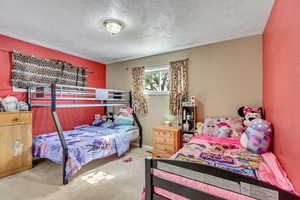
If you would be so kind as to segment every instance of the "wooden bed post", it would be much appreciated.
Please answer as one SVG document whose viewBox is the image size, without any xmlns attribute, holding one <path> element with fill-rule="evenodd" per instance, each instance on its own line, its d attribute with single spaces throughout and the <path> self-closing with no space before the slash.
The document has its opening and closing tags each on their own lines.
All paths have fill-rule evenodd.
<svg viewBox="0 0 300 200">
<path fill-rule="evenodd" d="M 54 120 L 58 135 L 62 146 L 63 152 L 62 162 L 63 168 L 63 183 L 64 185 L 68 184 L 68 180 L 66 177 L 66 165 L 68 158 L 68 147 L 65 140 L 59 118 L 56 111 L 56 86 L 55 84 L 51 84 L 51 111 L 53 119 Z"/>
</svg>

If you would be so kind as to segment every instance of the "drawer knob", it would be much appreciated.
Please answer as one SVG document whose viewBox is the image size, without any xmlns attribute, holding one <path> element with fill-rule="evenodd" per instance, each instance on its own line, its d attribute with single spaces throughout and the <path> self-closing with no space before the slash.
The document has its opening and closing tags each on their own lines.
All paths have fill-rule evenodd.
<svg viewBox="0 0 300 200">
<path fill-rule="evenodd" d="M 13 122 L 17 122 L 18 120 L 18 118 L 13 118 L 12 120 Z"/>
</svg>

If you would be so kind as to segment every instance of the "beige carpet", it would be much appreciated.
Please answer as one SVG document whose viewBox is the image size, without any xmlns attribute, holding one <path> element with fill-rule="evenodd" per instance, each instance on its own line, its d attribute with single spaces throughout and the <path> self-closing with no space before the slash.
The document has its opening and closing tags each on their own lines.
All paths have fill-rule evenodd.
<svg viewBox="0 0 300 200">
<path fill-rule="evenodd" d="M 70 181 L 68 185 L 62 185 L 62 170 L 61 166 L 47 160 L 44 160 L 35 165 L 32 170 L 27 171 L 6 177 L 0 179 L 0 200 L 84 200 L 135 200 L 139 199 L 142 188 L 144 184 L 144 161 L 145 157 L 151 155 L 142 149 L 133 147 L 127 154 L 120 159 L 114 156 L 104 159 L 99 159 L 92 162 L 82 168 Z M 121 160 L 130 155 L 133 159 L 133 162 L 126 163 Z"/>
</svg>

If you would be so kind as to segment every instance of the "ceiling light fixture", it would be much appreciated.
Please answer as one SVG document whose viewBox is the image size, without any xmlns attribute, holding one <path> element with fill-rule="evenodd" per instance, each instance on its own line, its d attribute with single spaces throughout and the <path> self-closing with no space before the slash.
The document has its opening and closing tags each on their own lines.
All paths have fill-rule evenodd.
<svg viewBox="0 0 300 200">
<path fill-rule="evenodd" d="M 108 32 L 109 32 L 113 35 L 117 34 L 123 29 L 124 25 L 120 20 L 112 19 L 108 19 L 104 21 L 103 24 Z"/>
</svg>

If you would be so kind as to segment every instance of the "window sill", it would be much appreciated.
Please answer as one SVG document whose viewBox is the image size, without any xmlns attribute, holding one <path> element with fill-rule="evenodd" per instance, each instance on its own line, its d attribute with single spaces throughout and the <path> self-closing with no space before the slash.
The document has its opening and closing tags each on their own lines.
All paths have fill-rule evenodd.
<svg viewBox="0 0 300 200">
<path fill-rule="evenodd" d="M 149 93 L 144 93 L 145 95 L 150 96 L 169 96 L 169 92 L 152 92 L 154 93 L 147 92 Z"/>
<path fill-rule="evenodd" d="M 18 88 L 14 86 L 13 87 L 13 92 L 27 92 L 27 89 L 19 88 Z"/>
</svg>

